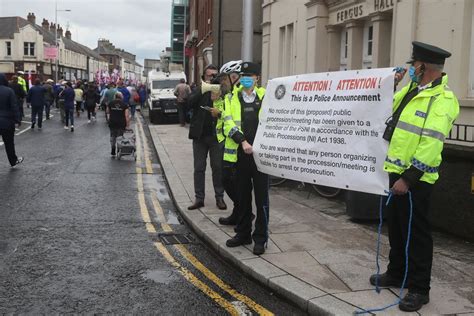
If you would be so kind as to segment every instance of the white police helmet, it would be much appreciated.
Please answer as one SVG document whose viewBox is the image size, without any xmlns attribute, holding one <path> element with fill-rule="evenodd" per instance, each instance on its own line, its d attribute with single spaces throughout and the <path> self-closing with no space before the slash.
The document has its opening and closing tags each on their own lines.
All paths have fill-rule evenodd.
<svg viewBox="0 0 474 316">
<path fill-rule="evenodd" d="M 233 60 L 235 61 L 230 61 L 226 63 L 222 66 L 220 70 L 220 74 L 227 74 L 236 73 L 240 73 L 241 69 L 242 60 Z"/>
</svg>

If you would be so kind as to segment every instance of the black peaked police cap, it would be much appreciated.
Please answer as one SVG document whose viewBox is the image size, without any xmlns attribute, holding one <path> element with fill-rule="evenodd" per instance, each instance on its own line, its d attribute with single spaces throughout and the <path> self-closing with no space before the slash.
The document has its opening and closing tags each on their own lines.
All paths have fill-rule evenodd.
<svg viewBox="0 0 474 316">
<path fill-rule="evenodd" d="M 255 75 L 259 76 L 261 72 L 261 69 L 259 64 L 251 62 L 246 62 L 242 63 L 240 75 Z"/>
<path fill-rule="evenodd" d="M 444 65 L 445 59 L 451 56 L 451 53 L 438 47 L 429 44 L 416 41 L 412 41 L 413 49 L 411 59 L 407 63 L 411 64 L 416 61 L 424 62 L 432 64 L 440 64 Z"/>
</svg>

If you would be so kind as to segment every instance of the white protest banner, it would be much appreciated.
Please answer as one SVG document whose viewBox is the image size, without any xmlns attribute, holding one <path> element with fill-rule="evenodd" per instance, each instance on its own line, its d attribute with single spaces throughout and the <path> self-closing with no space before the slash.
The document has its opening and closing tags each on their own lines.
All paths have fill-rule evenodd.
<svg viewBox="0 0 474 316">
<path fill-rule="evenodd" d="M 308 74 L 272 79 L 268 84 L 260 115 L 260 123 L 253 146 L 255 159 L 259 171 L 276 176 L 316 184 L 363 192 L 385 195 L 388 188 L 388 176 L 383 170 L 383 163 L 385 159 L 388 144 L 382 137 L 386 120 L 391 114 L 393 95 L 394 75 L 393 68 L 374 69 Z"/>
</svg>

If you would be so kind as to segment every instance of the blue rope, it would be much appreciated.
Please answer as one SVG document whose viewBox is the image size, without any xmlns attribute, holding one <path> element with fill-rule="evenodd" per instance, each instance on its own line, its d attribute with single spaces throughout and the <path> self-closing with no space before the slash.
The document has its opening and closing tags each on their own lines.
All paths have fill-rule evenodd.
<svg viewBox="0 0 474 316">
<path fill-rule="evenodd" d="M 394 306 L 399 305 L 403 292 L 406 282 L 408 273 L 409 255 L 409 246 L 411 235 L 412 226 L 413 206 L 412 195 L 411 191 L 408 191 L 409 199 L 409 217 L 407 237 L 405 249 L 405 268 L 404 275 L 399 294 L 397 300 L 393 303 L 382 307 L 370 309 L 363 309 L 354 312 L 355 315 L 359 315 L 363 314 L 383 311 Z M 381 291 L 378 285 L 380 270 L 379 260 L 380 252 L 380 242 L 381 232 L 383 220 L 383 216 L 382 197 L 381 197 L 379 213 L 379 222 L 378 231 L 377 246 L 376 261 L 377 269 L 375 290 L 378 294 Z M 390 192 L 387 199 L 386 206 L 388 206 L 392 197 L 392 192 Z"/>
<path fill-rule="evenodd" d="M 267 188 L 267 193 L 265 199 L 264 206 L 263 204 L 263 209 L 265 217 L 266 237 L 265 248 L 268 248 L 269 232 L 269 209 L 269 188 L 270 184 L 269 179 L 268 177 Z"/>
</svg>

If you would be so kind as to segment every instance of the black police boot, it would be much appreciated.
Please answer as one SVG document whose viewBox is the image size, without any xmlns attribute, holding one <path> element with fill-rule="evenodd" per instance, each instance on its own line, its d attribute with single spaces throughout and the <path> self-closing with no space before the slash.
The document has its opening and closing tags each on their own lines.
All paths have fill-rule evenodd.
<svg viewBox="0 0 474 316">
<path fill-rule="evenodd" d="M 265 251 L 265 244 L 263 243 L 255 243 L 253 250 L 253 254 L 258 255 L 260 255 L 264 253 Z"/>
<path fill-rule="evenodd" d="M 219 223 L 222 225 L 236 225 L 237 223 L 237 222 L 231 214 L 230 216 L 226 217 L 220 217 L 219 219 Z"/>
<path fill-rule="evenodd" d="M 224 201 L 223 198 L 217 198 L 216 201 L 216 205 L 218 208 L 218 209 L 222 210 L 226 210 L 227 208 L 227 206 Z"/>
<path fill-rule="evenodd" d="M 369 280 L 371 285 L 375 286 L 377 277 L 378 277 L 378 286 L 383 287 L 400 287 L 402 284 L 402 280 L 401 280 L 390 275 L 387 272 L 379 275 L 375 274 L 371 276 Z M 407 287 L 406 283 L 405 285 L 405 289 Z"/>
<path fill-rule="evenodd" d="M 242 237 L 242 236 L 237 235 L 232 238 L 226 241 L 226 246 L 229 247 L 237 247 L 243 245 L 248 245 L 252 243 L 252 239 L 251 236 L 246 237 Z"/>
<path fill-rule="evenodd" d="M 399 305 L 399 309 L 406 312 L 414 312 L 420 310 L 423 305 L 428 303 L 429 301 L 429 294 L 423 294 L 411 292 L 408 292 L 405 296 L 400 302 Z"/>
</svg>

